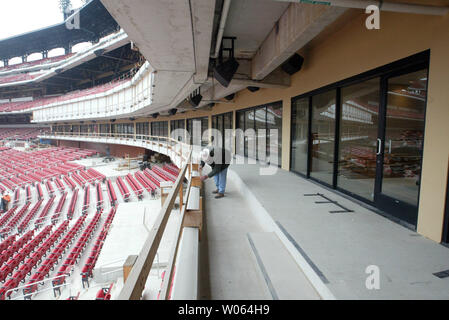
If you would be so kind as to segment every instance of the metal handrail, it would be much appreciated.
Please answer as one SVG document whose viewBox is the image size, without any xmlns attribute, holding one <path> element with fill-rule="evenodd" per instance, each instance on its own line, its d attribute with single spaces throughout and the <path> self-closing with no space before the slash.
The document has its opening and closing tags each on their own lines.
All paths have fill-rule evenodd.
<svg viewBox="0 0 449 320">
<path fill-rule="evenodd" d="M 185 150 L 189 152 L 192 150 L 192 145 L 182 142 L 170 137 L 139 134 L 133 133 L 134 134 L 124 133 L 95 133 L 95 136 L 91 133 L 85 133 L 59 132 L 53 132 L 41 136 L 44 137 L 56 137 L 61 136 L 77 138 L 89 138 L 120 139 L 137 141 L 139 140 L 147 145 L 150 144 L 158 144 L 162 143 L 167 144 L 165 147 L 172 149 L 172 150 L 179 146 L 179 152 L 175 151 L 177 155 L 181 157 L 183 163 L 187 161 L 187 159 L 184 155 Z M 144 138 L 142 139 L 137 139 L 136 137 L 137 135 Z"/>
<path fill-rule="evenodd" d="M 10 289 L 5 292 L 5 296 L 7 296 L 7 293 L 13 291 L 17 291 L 20 289 L 24 288 L 29 287 L 35 284 L 44 283 L 44 284 L 52 280 L 68 276 L 66 275 L 68 274 L 64 274 L 62 275 L 56 276 L 51 278 L 45 279 L 31 283 L 26 284 L 22 286 L 17 287 Z M 40 290 L 37 291 L 29 294 L 25 294 L 22 296 L 20 297 L 30 297 L 35 294 L 42 292 L 43 292 L 43 290 L 39 291 Z M 56 287 L 51 287 L 53 288 L 48 288 L 51 290 L 55 288 Z M 49 291 L 47 290 L 46 290 L 44 291 Z"/>
</svg>

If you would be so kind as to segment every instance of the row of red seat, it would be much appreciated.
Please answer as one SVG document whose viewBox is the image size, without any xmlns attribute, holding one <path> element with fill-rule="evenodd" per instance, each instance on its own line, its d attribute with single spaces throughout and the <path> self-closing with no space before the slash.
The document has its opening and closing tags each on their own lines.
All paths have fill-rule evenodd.
<svg viewBox="0 0 449 320">
<path fill-rule="evenodd" d="M 75 183 L 67 176 L 64 176 L 63 179 L 72 191 L 74 191 L 76 187 Z"/>
<path fill-rule="evenodd" d="M 173 175 L 169 172 L 164 170 L 160 167 L 155 165 L 155 166 L 152 167 L 152 171 L 153 171 L 158 175 L 164 179 L 166 181 L 170 181 L 175 182 L 177 178 L 177 177 Z"/>
<path fill-rule="evenodd" d="M 26 202 L 30 202 L 32 199 L 31 186 L 29 185 L 27 186 L 26 187 Z"/>
<path fill-rule="evenodd" d="M 119 190 L 121 193 L 125 202 L 128 202 L 129 200 L 130 193 L 127 187 L 123 181 L 120 177 L 117 177 L 116 181 L 117 187 L 118 185 Z"/>
<path fill-rule="evenodd" d="M 32 294 L 37 291 L 38 287 L 38 282 L 42 281 L 45 277 L 49 275 L 50 270 L 53 270 L 55 265 L 70 244 L 75 240 L 84 224 L 85 220 L 85 216 L 81 216 L 77 221 L 62 239 L 62 240 L 58 242 L 53 250 L 43 263 L 40 266 L 36 273 L 32 276 L 23 290 L 23 294 L 30 300 Z M 65 220 L 63 224 L 69 225 L 69 220 Z"/>
<path fill-rule="evenodd" d="M 90 204 L 90 187 L 88 184 L 85 188 L 84 193 L 84 197 L 82 209 L 82 214 L 87 214 Z"/>
<path fill-rule="evenodd" d="M 84 187 L 86 183 L 85 179 L 83 178 L 75 172 L 74 171 L 71 175 L 71 177 L 81 188 L 85 188 Z"/>
<path fill-rule="evenodd" d="M 139 171 L 135 172 L 135 174 L 136 178 L 145 189 L 153 196 L 154 196 L 157 186 L 143 174 Z"/>
<path fill-rule="evenodd" d="M 5 240 L 0 243 L 0 252 L 1 252 L 11 245 L 15 240 L 16 238 L 16 234 L 11 234 L 13 235 L 9 235 Z"/>
<path fill-rule="evenodd" d="M 62 226 L 53 234 L 48 239 L 47 236 L 51 233 L 52 226 L 47 226 L 26 246 L 21 251 L 21 255 L 22 259 L 19 263 L 15 262 L 18 266 L 23 260 L 23 263 L 8 281 L 7 280 L 0 290 L 0 300 L 4 300 L 7 295 L 9 299 L 13 291 L 7 291 L 17 287 L 20 282 L 25 282 L 26 275 L 31 275 L 32 268 L 35 268 L 42 258 L 58 238 L 60 234 L 63 230 Z M 6 275 L 11 275 L 15 268 L 12 268 L 12 265 L 6 264 L 7 267 L 4 271 Z M 20 260 L 20 257 L 16 258 Z"/>
<path fill-rule="evenodd" d="M 142 186 L 137 183 L 137 182 L 131 174 L 132 173 L 127 173 L 129 174 L 125 176 L 125 178 L 131 187 L 134 193 L 139 200 L 141 200 L 143 196 L 143 190 Z"/>
<path fill-rule="evenodd" d="M 146 168 L 143 172 L 145 176 L 155 184 L 156 184 L 157 187 L 160 187 L 161 182 L 167 181 L 153 171 Z"/>
<path fill-rule="evenodd" d="M 172 174 L 173 176 L 177 177 L 179 174 L 179 169 L 176 165 L 172 164 L 167 164 L 163 166 L 163 169 L 168 172 Z"/>
<path fill-rule="evenodd" d="M 89 287 L 89 278 L 93 276 L 92 272 L 95 266 L 97 260 L 101 251 L 103 245 L 109 231 L 110 226 L 114 218 L 115 214 L 117 210 L 117 206 L 113 206 L 110 211 L 104 223 L 99 235 L 97 237 L 93 247 L 90 252 L 89 256 L 82 269 L 81 273 L 83 288 L 84 288 L 86 283 Z"/>
<path fill-rule="evenodd" d="M 43 199 L 40 199 L 33 207 L 31 210 L 23 220 L 20 224 L 17 230 L 19 234 L 23 232 L 28 226 L 28 225 L 32 218 L 33 219 L 36 214 L 41 206 L 43 201 Z"/>
<path fill-rule="evenodd" d="M 26 62 L 0 67 L 0 72 L 13 70 L 18 69 L 25 68 L 38 65 L 43 65 L 56 62 L 67 59 L 75 54 L 73 53 L 69 53 L 69 54 L 52 57 Z"/>
<path fill-rule="evenodd" d="M 24 81 L 31 80 L 43 74 L 44 73 L 39 73 L 37 74 L 25 74 L 11 75 L 0 77 L 0 84 L 8 83 L 12 83 Z M 9 103 L 4 104 L 0 105 L 1 107 L 0 111 L 10 111 L 11 107 L 7 105 L 9 105 Z M 15 108 L 17 109 L 12 109 L 15 110 L 21 110 L 23 109 Z M 1 105 L 5 105 L 7 106 L 3 106 Z"/>
<path fill-rule="evenodd" d="M 34 251 L 32 255 L 25 261 L 25 263 L 36 267 L 53 247 L 56 246 L 52 252 L 40 266 L 38 270 L 31 276 L 27 283 L 27 286 L 23 290 L 23 294 L 26 295 L 36 292 L 38 288 L 38 283 L 42 281 L 47 276 L 49 271 L 53 268 L 53 264 L 57 261 L 58 257 L 55 253 L 62 253 L 73 235 L 69 233 L 77 227 L 79 228 L 79 224 L 75 224 L 67 234 L 66 232 L 69 226 L 69 221 L 65 220 L 45 241 L 38 249 Z M 64 236 L 64 238 L 57 245 L 56 242 Z M 52 227 L 51 225 L 45 228 Z"/>
<path fill-rule="evenodd" d="M 0 266 L 1 266 L 11 258 L 15 254 L 20 250 L 21 250 L 24 245 L 30 241 L 34 234 L 34 230 L 31 230 L 24 235 L 20 238 L 12 243 L 9 247 L 2 251 L 0 257 Z M 4 281 L 4 279 L 0 278 L 0 281 Z"/>
<path fill-rule="evenodd" d="M 41 183 L 37 183 L 36 185 L 37 195 L 39 200 L 43 198 L 43 193 L 42 188 L 40 184 Z"/>
<path fill-rule="evenodd" d="M 1 227 L 11 219 L 14 215 L 17 208 L 18 207 L 14 206 L 6 212 L 0 219 L 0 227 Z"/>
<path fill-rule="evenodd" d="M 78 172 L 80 176 L 84 179 L 85 183 L 90 184 L 90 183 L 94 184 L 95 180 L 95 178 L 90 176 L 87 172 L 87 171 L 80 170 L 79 172 Z"/>
<path fill-rule="evenodd" d="M 112 182 L 111 180 L 107 180 L 106 185 L 107 183 L 107 186 L 108 196 L 112 207 L 115 206 L 115 205 L 117 201 L 117 197 L 115 191 L 113 187 Z"/>
<path fill-rule="evenodd" d="M 6 232 L 10 232 L 21 220 L 25 215 L 26 214 L 31 203 L 29 202 L 27 202 L 14 216 L 6 225 L 5 230 L 0 231 L 0 233 Z"/>
<path fill-rule="evenodd" d="M 104 182 L 106 180 L 106 176 L 102 174 L 96 170 L 92 168 L 89 168 L 87 171 L 88 173 L 98 181 Z"/>
<path fill-rule="evenodd" d="M 50 180 L 46 180 L 45 184 L 49 195 L 50 195 L 50 197 L 54 195 L 54 191 Z"/>
<path fill-rule="evenodd" d="M 61 194 L 65 191 L 65 187 L 61 180 L 57 177 L 55 179 L 55 183 L 58 190 Z"/>
<path fill-rule="evenodd" d="M 100 181 L 96 186 L 96 195 L 97 203 L 96 208 L 97 206 L 97 212 L 103 210 L 103 192 L 102 187 Z"/>
<path fill-rule="evenodd" d="M 70 100 L 85 96 L 101 93 L 109 90 L 123 83 L 128 80 L 124 79 L 126 80 L 121 80 L 109 82 L 109 83 L 82 90 L 79 90 L 55 97 L 45 97 L 37 98 L 31 101 L 21 102 L 9 102 L 0 104 L 0 112 L 8 112 L 12 111 L 25 110 L 37 107 L 46 105 Z M 0 83 L 8 83 L 27 80 L 31 80 L 38 76 L 44 74 L 42 73 L 32 75 L 26 74 L 8 76 L 4 77 L 0 77 Z"/>
<path fill-rule="evenodd" d="M 13 206 L 16 206 L 18 203 L 20 199 L 20 190 L 19 188 L 15 190 L 14 193 L 14 199 L 12 203 L 13 203 Z"/>
<path fill-rule="evenodd" d="M 48 200 L 43 209 L 36 220 L 35 221 L 35 228 L 39 228 L 43 223 L 43 222 L 47 216 L 53 204 L 56 197 L 57 196 L 54 196 L 49 199 Z"/>
<path fill-rule="evenodd" d="M 26 141 L 34 139 L 39 135 L 45 134 L 50 132 L 50 128 L 46 127 L 34 128 L 0 128 L 0 140 L 12 139 L 17 140 L 26 140 Z M 11 108 L 10 111 L 14 110 L 15 105 L 19 106 L 24 102 L 17 102 L 15 103 L 11 103 L 9 104 Z M 0 103 L 0 109 L 6 105 Z M 7 108 L 3 108 L 3 110 L 7 111 Z"/>
<path fill-rule="evenodd" d="M 67 217 L 70 221 L 73 217 L 76 206 L 76 205 L 78 198 L 78 193 L 79 189 L 75 189 L 75 190 L 72 195 L 71 201 L 68 209 L 67 216 Z"/>
<path fill-rule="evenodd" d="M 80 256 L 90 241 L 95 230 L 97 229 L 99 221 L 100 221 L 101 213 L 97 213 L 85 229 L 75 245 L 59 269 L 56 275 L 57 279 L 53 280 L 52 283 L 53 287 L 58 286 L 66 282 L 66 276 L 70 276 L 72 268 L 77 262 Z"/>
<path fill-rule="evenodd" d="M 51 218 L 51 223 L 54 224 L 58 221 L 64 205 L 67 198 L 68 193 L 67 192 L 63 192 L 65 193 L 61 196 L 56 208 L 52 217 Z"/>
</svg>

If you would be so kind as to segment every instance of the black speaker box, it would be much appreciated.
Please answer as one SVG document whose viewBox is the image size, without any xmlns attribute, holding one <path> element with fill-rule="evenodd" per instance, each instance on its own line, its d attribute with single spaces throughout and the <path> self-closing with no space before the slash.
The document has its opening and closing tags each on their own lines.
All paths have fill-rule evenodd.
<svg viewBox="0 0 449 320">
<path fill-rule="evenodd" d="M 239 64 L 234 58 L 230 58 L 230 59 L 223 63 L 224 64 L 219 65 L 214 68 L 214 76 L 217 81 L 222 85 L 227 88 L 239 66 Z"/>
<path fill-rule="evenodd" d="M 235 93 L 234 93 L 232 94 L 231 94 L 227 96 L 225 96 L 225 99 L 229 101 L 233 100 L 235 96 Z"/>
<path fill-rule="evenodd" d="M 300 55 L 296 53 L 291 57 L 287 60 L 287 61 L 283 63 L 281 67 L 283 71 L 290 75 L 292 75 L 297 72 L 301 70 L 304 60 L 304 58 Z"/>
<path fill-rule="evenodd" d="M 260 88 L 259 87 L 249 86 L 246 88 L 251 92 L 255 92 L 259 90 Z"/>
<path fill-rule="evenodd" d="M 197 95 L 190 97 L 189 102 L 193 107 L 197 107 L 201 101 L 203 97 L 201 96 L 203 95 L 198 94 Z"/>
</svg>

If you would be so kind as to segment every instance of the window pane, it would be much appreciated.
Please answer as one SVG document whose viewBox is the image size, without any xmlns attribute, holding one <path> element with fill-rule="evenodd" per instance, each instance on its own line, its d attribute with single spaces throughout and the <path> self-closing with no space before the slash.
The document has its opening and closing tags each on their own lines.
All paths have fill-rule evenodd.
<svg viewBox="0 0 449 320">
<path fill-rule="evenodd" d="M 245 135 L 245 154 L 244 152 L 245 157 L 249 157 L 254 158 L 256 157 L 256 140 L 255 133 L 254 131 L 248 132 L 250 131 L 247 132 L 248 129 L 253 129 L 254 130 L 255 123 L 254 118 L 255 120 L 255 112 L 254 110 L 250 110 L 245 112 L 245 132 L 246 134 L 250 133 L 249 137 Z"/>
<path fill-rule="evenodd" d="M 256 147 L 257 153 L 255 158 L 264 162 L 267 160 L 267 132 L 266 120 L 267 122 L 267 112 L 266 107 L 262 107 L 255 110 L 255 116 L 254 123 L 255 121 L 256 139 L 257 143 Z"/>
<path fill-rule="evenodd" d="M 312 161 L 311 172 L 311 176 L 332 186 L 333 178 L 334 146 L 335 132 L 335 123 L 336 91 L 332 90 L 312 97 L 312 124 L 311 128 L 312 136 L 312 148 L 311 157 Z"/>
<path fill-rule="evenodd" d="M 339 158 L 338 180 L 337 181 L 339 187 L 374 202 L 374 193 L 376 169 L 376 152 L 379 118 L 379 110 L 380 78 L 370 80 L 347 87 L 341 89 L 341 103 L 342 107 L 340 127 Z"/>
<path fill-rule="evenodd" d="M 244 139 L 243 135 L 244 129 L 244 125 L 245 115 L 243 111 L 238 111 L 240 112 L 236 112 L 236 122 L 237 120 L 236 127 L 236 131 L 235 135 L 236 135 L 235 141 L 236 145 L 236 154 L 243 156 L 244 154 Z"/>
<path fill-rule="evenodd" d="M 308 152 L 309 110 L 309 98 L 307 97 L 302 99 L 295 101 L 292 106 L 292 135 L 291 150 L 292 154 L 291 158 L 292 160 L 291 167 L 293 171 L 306 175 L 307 173 Z"/>
<path fill-rule="evenodd" d="M 274 105 L 269 105 L 267 108 L 267 135 L 269 135 L 269 139 L 267 147 L 267 153 L 270 157 L 271 164 L 281 166 L 282 162 L 282 116 L 282 103 Z M 273 159 L 271 155 L 272 151 L 277 151 L 277 159 Z M 274 133 L 277 129 L 277 138 Z M 274 162 L 277 160 L 277 163 Z"/>
</svg>

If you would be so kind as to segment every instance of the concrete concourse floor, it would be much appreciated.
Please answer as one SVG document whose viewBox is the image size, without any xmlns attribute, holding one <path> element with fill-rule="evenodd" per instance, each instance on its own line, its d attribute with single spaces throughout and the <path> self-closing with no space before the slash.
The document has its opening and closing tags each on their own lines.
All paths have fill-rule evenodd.
<svg viewBox="0 0 449 320">
<path fill-rule="evenodd" d="M 227 300 L 280 299 L 320 299 L 320 297 L 300 268 L 294 261 L 277 236 L 272 232 L 265 232 L 253 215 L 244 198 L 239 192 L 234 183 L 228 180 L 225 197 L 220 199 L 214 199 L 212 192 L 215 188 L 213 178 L 205 181 L 205 211 L 204 224 L 200 244 L 200 264 L 199 299 Z"/>
<path fill-rule="evenodd" d="M 449 278 L 439 279 L 433 273 L 449 269 L 449 249 L 422 236 L 376 213 L 357 203 L 306 179 L 287 171 L 279 169 L 274 175 L 259 175 L 260 164 L 230 165 L 227 181 L 235 181 L 246 186 L 273 220 L 318 273 L 327 287 L 337 299 L 449 299 Z M 379 289 L 367 289 L 366 282 L 370 274 L 366 272 L 368 267 L 373 265 L 379 267 Z M 341 209 L 332 203 L 318 204 L 314 202 L 325 200 L 318 197 L 303 195 L 320 193 L 354 211 L 350 213 L 330 213 L 329 211 Z M 206 215 L 214 215 L 214 208 L 209 207 Z M 211 234 L 212 239 L 220 236 Z"/>
</svg>

